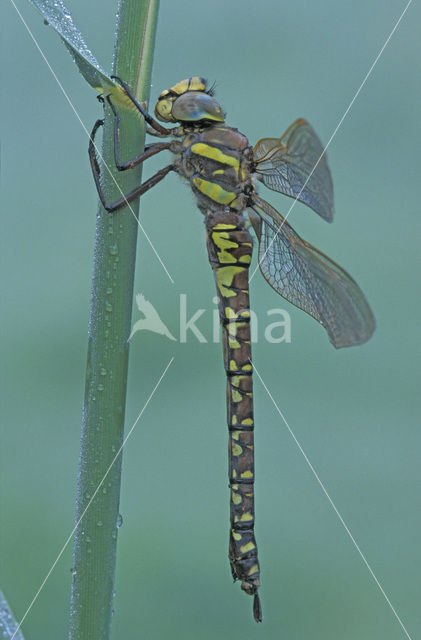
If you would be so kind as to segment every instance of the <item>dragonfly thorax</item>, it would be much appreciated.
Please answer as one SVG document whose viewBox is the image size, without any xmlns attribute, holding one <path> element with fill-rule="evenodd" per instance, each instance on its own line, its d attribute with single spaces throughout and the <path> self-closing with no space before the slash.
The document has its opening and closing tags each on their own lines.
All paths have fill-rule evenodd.
<svg viewBox="0 0 421 640">
<path fill-rule="evenodd" d="M 252 172 L 252 149 L 246 137 L 236 129 L 222 125 L 213 125 L 201 130 L 188 133 L 181 142 L 177 163 L 177 171 L 184 177 L 188 179 L 191 187 L 196 196 L 198 205 L 202 212 L 227 210 L 242 211 L 248 206 L 249 199 L 254 191 Z"/>
<path fill-rule="evenodd" d="M 221 107 L 213 96 L 212 89 L 207 90 L 206 80 L 200 77 L 195 76 L 180 82 L 169 89 L 162 92 L 155 107 L 155 115 L 161 122 L 200 123 L 205 123 L 224 122 L 225 115 Z"/>
</svg>

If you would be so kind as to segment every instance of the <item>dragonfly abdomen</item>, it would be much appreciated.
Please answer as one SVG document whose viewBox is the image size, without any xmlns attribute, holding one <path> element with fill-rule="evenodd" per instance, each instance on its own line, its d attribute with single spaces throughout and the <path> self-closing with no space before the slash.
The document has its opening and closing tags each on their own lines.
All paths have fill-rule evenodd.
<svg viewBox="0 0 421 640">
<path fill-rule="evenodd" d="M 252 238 L 245 226 L 243 217 L 232 212 L 225 214 L 207 214 L 207 242 L 209 257 L 214 273 L 217 287 L 224 353 L 224 363 L 227 376 L 227 418 L 229 433 L 230 535 L 229 556 L 233 578 L 241 581 L 242 590 L 254 597 L 254 616 L 257 621 L 261 620 L 260 602 L 257 594 L 260 583 L 260 572 L 257 554 L 257 546 L 254 534 L 254 431 L 249 292 L 248 287 L 248 271 L 252 254 Z"/>
</svg>

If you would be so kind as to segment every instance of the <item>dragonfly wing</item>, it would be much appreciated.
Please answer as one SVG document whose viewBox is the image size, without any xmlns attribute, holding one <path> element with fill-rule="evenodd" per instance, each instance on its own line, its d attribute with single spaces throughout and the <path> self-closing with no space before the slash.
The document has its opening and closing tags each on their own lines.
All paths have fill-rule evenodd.
<svg viewBox="0 0 421 640">
<path fill-rule="evenodd" d="M 369 339 L 375 328 L 375 320 L 370 308 L 362 292 L 354 280 L 337 264 L 314 247 L 299 237 L 282 216 L 265 201 L 256 196 L 250 212 L 250 218 L 259 240 L 259 265 L 263 275 L 270 285 L 283 297 L 315 318 L 326 330 L 333 345 L 337 348 L 361 344 Z"/>
<path fill-rule="evenodd" d="M 281 138 L 265 138 L 259 141 L 254 148 L 254 159 L 259 180 L 271 189 L 297 199 L 307 205 L 327 221 L 331 222 L 334 214 L 333 185 L 331 176 L 323 146 L 310 124 L 305 119 L 298 119 L 287 130 Z"/>
</svg>

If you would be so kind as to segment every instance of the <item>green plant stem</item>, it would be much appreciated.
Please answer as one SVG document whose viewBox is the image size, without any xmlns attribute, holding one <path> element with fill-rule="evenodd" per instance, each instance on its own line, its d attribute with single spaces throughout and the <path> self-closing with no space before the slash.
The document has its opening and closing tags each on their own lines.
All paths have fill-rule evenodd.
<svg viewBox="0 0 421 640">
<path fill-rule="evenodd" d="M 128 207 L 110 215 L 101 206 L 97 216 L 85 396 L 83 412 L 76 515 L 77 527 L 74 544 L 70 622 L 70 640 L 107 640 L 110 636 L 112 614 L 122 457 L 114 458 L 122 445 L 125 409 L 128 357 L 128 339 L 130 331 L 138 222 Z M 112 73 L 121 77 L 132 87 L 137 98 L 142 101 L 149 98 L 152 59 L 159 0 L 120 0 L 117 33 Z M 114 168 L 112 136 L 114 124 L 108 106 L 106 110 L 102 154 L 121 190 L 126 193 L 141 182 L 141 167 L 120 174 Z M 144 140 L 143 120 L 128 111 L 121 114 L 121 157 L 127 159 L 139 154 L 143 150 Z M 104 193 L 108 203 L 122 196 L 108 172 L 102 167 Z M 138 203 L 132 203 L 132 209 L 137 215 Z M 139 626 L 135 631 L 136 638 L 142 637 Z"/>
</svg>

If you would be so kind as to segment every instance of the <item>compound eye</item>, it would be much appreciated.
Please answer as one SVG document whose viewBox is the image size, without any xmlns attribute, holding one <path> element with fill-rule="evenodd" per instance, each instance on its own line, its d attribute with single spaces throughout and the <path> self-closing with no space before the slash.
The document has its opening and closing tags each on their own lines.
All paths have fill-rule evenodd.
<svg viewBox="0 0 421 640">
<path fill-rule="evenodd" d="M 172 114 L 172 109 L 173 101 L 168 99 L 160 99 L 156 105 L 155 110 L 155 114 L 158 119 L 164 122 L 174 121 Z"/>
</svg>

